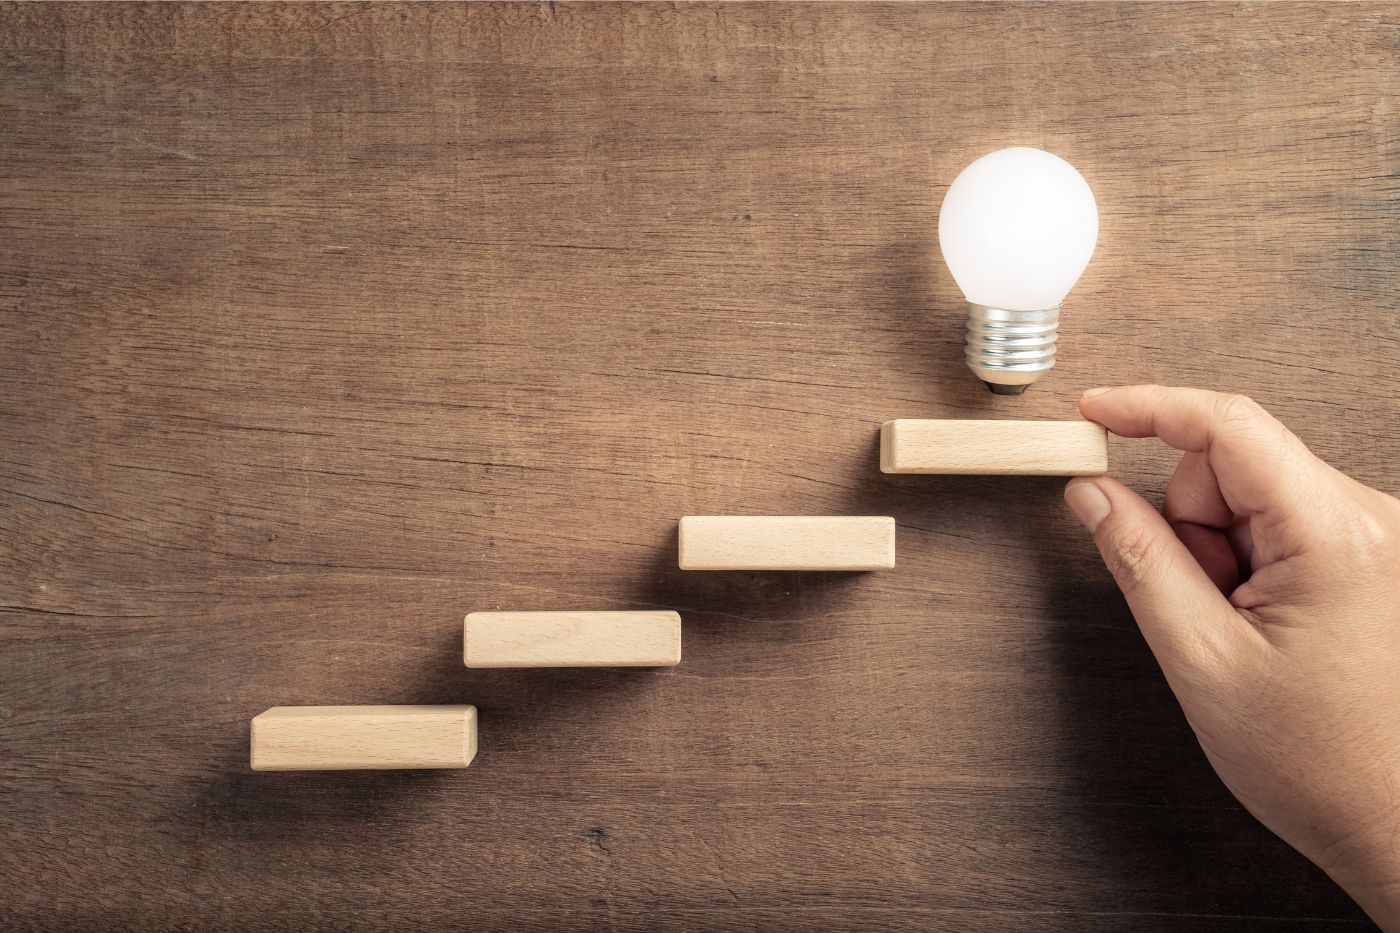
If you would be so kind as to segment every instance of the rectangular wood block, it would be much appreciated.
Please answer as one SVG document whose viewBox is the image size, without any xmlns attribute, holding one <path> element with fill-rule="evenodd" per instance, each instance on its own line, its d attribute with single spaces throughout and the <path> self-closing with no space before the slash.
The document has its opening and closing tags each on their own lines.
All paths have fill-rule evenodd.
<svg viewBox="0 0 1400 933">
<path fill-rule="evenodd" d="M 274 707 L 251 720 L 251 768 L 256 771 L 460 768 L 468 767 L 477 752 L 477 719 L 475 706 L 401 706 Z"/>
<path fill-rule="evenodd" d="M 1107 473 L 1107 434 L 1102 426 L 1086 421 L 932 420 L 901 419 L 884 422 L 881 432 L 881 470 L 886 473 L 929 474 L 1071 475 L 1095 475 Z"/>
<path fill-rule="evenodd" d="M 477 612 L 466 615 L 464 629 L 464 662 L 470 668 L 637 667 L 676 666 L 681 660 L 681 619 L 675 611 L 560 611 L 556 612 Z"/>
<path fill-rule="evenodd" d="M 884 569 L 895 567 L 895 520 L 887 516 L 685 516 L 679 522 L 679 567 L 686 570 L 779 570 L 846 571 Z"/>
</svg>

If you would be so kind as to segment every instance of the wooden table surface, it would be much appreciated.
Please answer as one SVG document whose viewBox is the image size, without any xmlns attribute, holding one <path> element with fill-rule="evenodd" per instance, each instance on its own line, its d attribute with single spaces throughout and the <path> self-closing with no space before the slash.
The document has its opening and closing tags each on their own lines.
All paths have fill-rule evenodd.
<svg viewBox="0 0 1400 933">
<path fill-rule="evenodd" d="M 1150 380 L 1250 392 L 1343 470 L 1394 493 L 1400 449 L 1400 243 L 1396 5 L 7 6 L 0 10 L 0 532 L 0 924 L 9 929 L 587 928 L 1097 930 L 1365 930 L 1366 919 L 1327 878 L 1254 822 L 1215 780 L 1102 564 L 1063 506 L 1059 479 L 881 476 L 877 424 L 892 417 L 1069 418 L 1084 387 Z M 964 305 L 937 254 L 936 213 L 945 185 L 977 154 L 1016 142 L 1063 153 L 1094 185 L 1103 221 L 1097 257 L 1066 305 L 1060 365 L 1021 399 L 992 398 L 961 362 Z M 481 754 L 466 772 L 250 773 L 247 720 L 270 705 L 468 702 L 481 710 Z M 461 617 L 472 609 L 677 608 L 685 620 L 683 665 L 656 671 L 467 671 L 460 660 Z M 675 520 L 690 513 L 881 514 L 898 518 L 898 569 L 867 574 L 680 572 Z M 1158 497 L 1175 458 L 1154 442 L 1112 441 L 1113 472 Z"/>
</svg>

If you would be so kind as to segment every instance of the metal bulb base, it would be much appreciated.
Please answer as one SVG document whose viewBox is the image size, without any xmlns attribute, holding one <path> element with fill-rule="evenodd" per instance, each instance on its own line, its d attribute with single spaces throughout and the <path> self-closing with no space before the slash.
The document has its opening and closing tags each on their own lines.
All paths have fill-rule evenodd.
<svg viewBox="0 0 1400 933">
<path fill-rule="evenodd" d="M 967 364 L 995 395 L 1019 395 L 1045 372 L 1054 367 L 1060 307 L 1031 311 L 1006 310 L 970 303 L 965 350 Z"/>
</svg>

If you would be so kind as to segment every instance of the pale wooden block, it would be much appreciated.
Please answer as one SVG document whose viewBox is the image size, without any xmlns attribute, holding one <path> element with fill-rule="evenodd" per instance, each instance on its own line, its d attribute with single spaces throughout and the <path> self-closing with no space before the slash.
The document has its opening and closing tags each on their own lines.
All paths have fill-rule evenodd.
<svg viewBox="0 0 1400 933">
<path fill-rule="evenodd" d="M 846 571 L 884 569 L 895 567 L 895 520 L 887 516 L 685 516 L 679 522 L 679 567 L 688 570 L 781 570 Z"/>
<path fill-rule="evenodd" d="M 1101 425 L 1085 421 L 927 420 L 903 419 L 884 422 L 881 433 L 881 470 L 886 473 L 927 474 L 1071 475 L 1095 475 L 1107 473 L 1107 433 Z"/>
<path fill-rule="evenodd" d="M 467 768 L 477 752 L 477 719 L 475 706 L 401 706 L 274 707 L 251 720 L 251 768 L 256 771 Z"/>
<path fill-rule="evenodd" d="M 561 611 L 557 612 L 477 612 L 466 615 L 464 627 L 464 662 L 470 668 L 635 667 L 676 666 L 681 659 L 681 619 L 675 611 Z"/>
</svg>

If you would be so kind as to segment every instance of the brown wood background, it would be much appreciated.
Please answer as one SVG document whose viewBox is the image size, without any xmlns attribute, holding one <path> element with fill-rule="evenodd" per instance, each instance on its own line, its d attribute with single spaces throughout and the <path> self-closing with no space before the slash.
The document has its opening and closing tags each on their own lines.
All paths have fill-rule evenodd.
<svg viewBox="0 0 1400 933">
<path fill-rule="evenodd" d="M 7 929 L 583 928 L 1113 930 L 1365 929 L 1365 919 L 1330 881 L 1246 816 L 1213 777 L 1106 573 L 1048 479 L 882 477 L 876 466 L 877 423 L 890 417 L 1068 417 L 1085 386 L 1151 380 L 1249 391 L 1341 468 L 1394 493 L 1400 446 L 1400 208 L 1400 19 L 1395 5 L 4 6 L 0 23 L 0 919 Z M 1097 258 L 1066 306 L 1061 365 L 1021 399 L 991 398 L 961 363 L 962 302 L 936 253 L 936 212 L 945 184 L 974 156 L 1012 142 L 1048 147 L 1075 162 L 1098 192 L 1103 226 Z M 272 704 L 477 703 L 483 751 L 467 772 L 255 775 L 246 767 L 248 718 Z M 685 619 L 685 662 L 664 672 L 467 672 L 459 661 L 461 616 L 474 608 L 677 608 Z M 899 569 L 866 575 L 679 573 L 674 528 L 683 513 L 889 513 L 899 520 Z M 1152 442 L 1113 442 L 1114 472 L 1158 495 L 1174 459 Z"/>
</svg>

